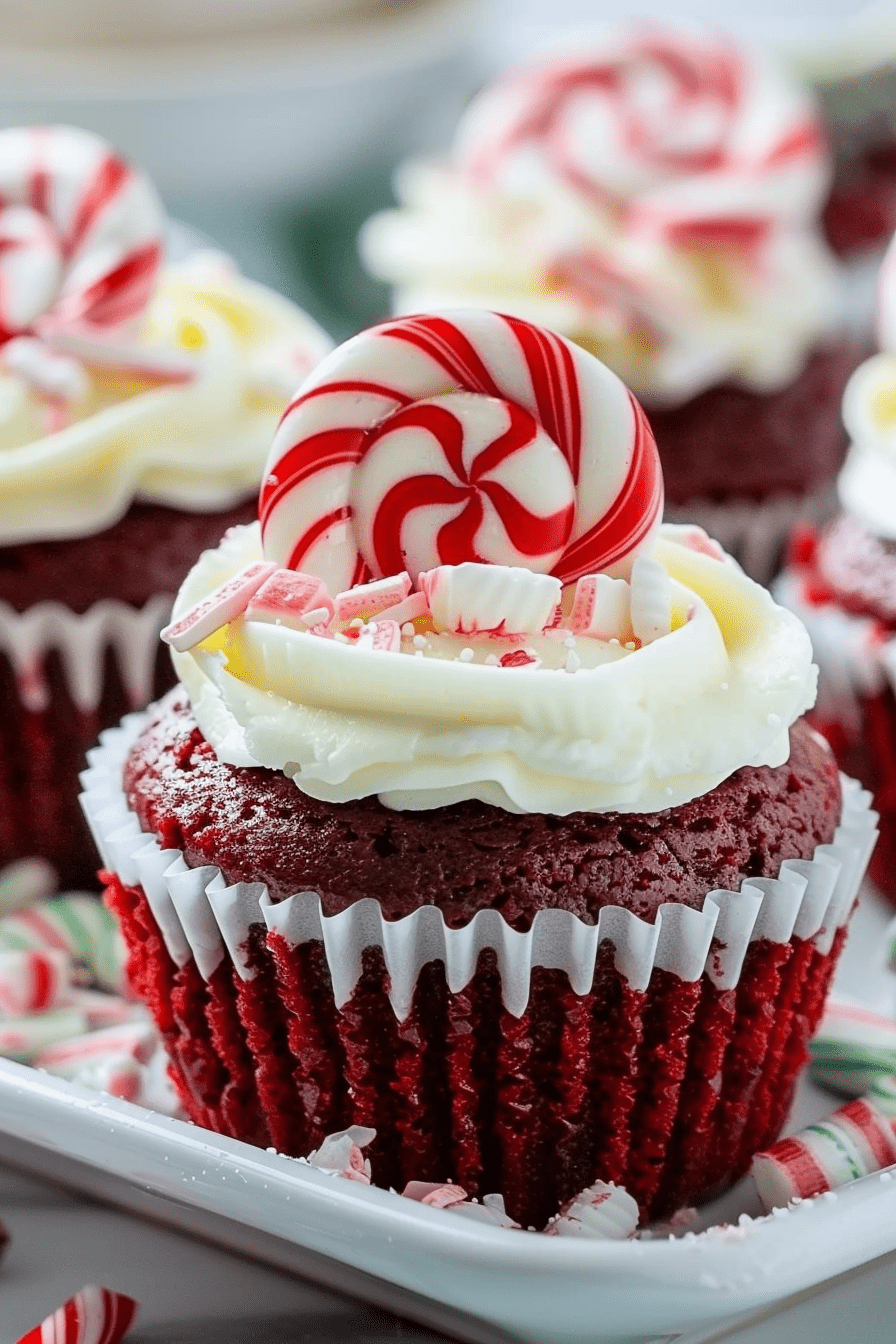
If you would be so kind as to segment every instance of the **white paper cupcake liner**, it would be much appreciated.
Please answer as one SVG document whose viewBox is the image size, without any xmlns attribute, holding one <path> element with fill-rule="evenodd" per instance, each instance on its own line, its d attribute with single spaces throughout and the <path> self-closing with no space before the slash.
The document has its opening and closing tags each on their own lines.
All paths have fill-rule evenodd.
<svg viewBox="0 0 896 1344">
<path fill-rule="evenodd" d="M 673 523 L 690 523 L 699 525 L 739 562 L 747 574 L 759 583 L 768 584 L 780 568 L 791 533 L 797 523 L 819 524 L 829 520 L 836 511 L 836 497 L 833 485 L 826 485 L 807 496 L 777 495 L 761 501 L 733 498 L 720 503 L 697 498 L 680 505 L 665 505 L 665 521 Z"/>
<path fill-rule="evenodd" d="M 44 673 L 45 658 L 53 651 L 58 651 L 73 702 L 83 713 L 94 711 L 102 699 L 107 651 L 112 648 L 126 691 L 134 704 L 144 704 L 152 697 L 159 633 L 169 618 L 174 597 L 163 594 L 153 596 L 142 608 L 135 608 L 115 599 L 100 600 L 81 615 L 54 601 L 41 602 L 21 613 L 0 601 L 0 652 L 6 653 L 14 673 L 23 708 L 37 714 L 47 709 L 51 695 Z"/>
<path fill-rule="evenodd" d="M 669 902 L 661 906 L 652 924 L 619 907 L 604 907 L 595 926 L 566 911 L 539 911 L 527 933 L 514 931 L 497 911 L 480 911 L 464 928 L 449 929 L 439 909 L 428 905 L 397 921 L 387 921 L 375 899 L 363 898 L 337 915 L 324 916 L 317 894 L 304 892 L 274 903 L 263 883 L 229 885 L 217 867 L 189 868 L 179 850 L 161 850 L 154 836 L 143 833 L 121 787 L 123 764 L 147 717 L 136 713 L 102 735 L 83 777 L 82 805 L 106 867 L 128 885 L 142 886 L 170 955 L 179 967 L 193 960 L 206 981 L 227 956 L 245 981 L 254 975 L 243 950 L 251 927 L 261 924 L 293 945 L 319 940 L 325 949 L 337 1009 L 346 1004 L 360 978 L 363 951 L 380 947 L 388 974 L 390 1003 L 399 1021 L 407 1018 L 420 969 L 431 960 L 443 961 L 449 989 L 456 994 L 472 981 L 480 952 L 493 948 L 500 974 L 504 1007 L 517 1018 L 527 1010 L 532 967 L 564 970 L 575 993 L 583 995 L 591 990 L 598 948 L 607 940 L 613 945 L 616 968 L 634 991 L 645 991 L 655 966 L 693 983 L 705 973 L 721 991 L 736 986 L 750 943 L 763 939 L 785 945 L 793 936 L 812 941 L 825 956 L 849 915 L 875 841 L 877 816 L 870 808 L 870 794 L 843 776 L 843 809 L 833 843 L 818 846 L 811 860 L 785 860 L 776 879 L 745 879 L 739 891 L 708 891 L 701 910 Z"/>
</svg>

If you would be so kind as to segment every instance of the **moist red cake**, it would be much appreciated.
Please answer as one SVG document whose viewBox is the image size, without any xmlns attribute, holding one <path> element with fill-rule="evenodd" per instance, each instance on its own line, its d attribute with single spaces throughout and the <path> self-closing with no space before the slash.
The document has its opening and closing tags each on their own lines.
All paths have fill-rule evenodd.
<svg viewBox="0 0 896 1344">
<path fill-rule="evenodd" d="M 181 1097 L 195 1122 L 302 1156 L 327 1133 L 355 1122 L 379 1129 L 374 1151 L 377 1180 L 400 1189 L 408 1179 L 454 1180 L 476 1195 L 499 1189 L 522 1225 L 542 1225 L 563 1201 L 598 1177 L 626 1185 L 647 1217 L 667 1211 L 743 1171 L 752 1153 L 779 1133 L 843 936 L 825 956 L 808 941 L 752 944 L 737 989 L 718 992 L 707 979 L 692 985 L 655 969 L 648 994 L 632 991 L 614 966 L 611 946 L 600 952 L 591 993 L 578 998 L 560 972 L 535 967 L 530 1005 L 519 1020 L 503 1009 L 493 954 L 484 953 L 472 983 L 451 995 L 440 962 L 422 971 L 408 1019 L 398 1023 L 386 996 L 387 978 L 380 953 L 365 952 L 363 977 L 348 1004 L 335 1012 L 320 944 L 292 948 L 258 927 L 251 944 L 254 979 L 245 981 L 223 966 L 206 985 L 191 964 L 179 970 L 166 953 L 142 891 L 112 878 L 106 895 L 129 941 L 129 975 L 162 1027 Z M 265 881 L 275 901 L 301 889 L 318 892 L 325 914 L 335 914 L 363 895 L 377 898 L 389 920 L 435 902 L 452 928 L 464 925 L 481 909 L 497 909 L 514 928 L 525 931 L 540 908 L 570 909 L 588 924 L 609 903 L 651 920 L 665 900 L 700 907 L 707 890 L 776 875 L 784 858 L 808 858 L 835 835 L 841 804 L 839 779 L 829 748 L 803 723 L 793 729 L 791 759 L 781 768 L 744 768 L 709 794 L 667 812 L 643 815 L 516 816 L 475 801 L 422 813 L 397 813 L 371 798 L 351 805 L 316 802 L 279 773 L 222 765 L 196 725 L 183 692 L 174 691 L 158 709 L 130 755 L 125 772 L 126 795 L 144 830 L 183 854 L 191 868 L 215 863 L 230 882 Z"/>
<path fill-rule="evenodd" d="M 21 676 L 0 643 L 0 867 L 24 855 L 39 854 L 52 863 L 63 886 L 90 888 L 96 886 L 96 857 L 78 802 L 78 780 L 85 754 L 102 729 L 119 721 L 123 714 L 141 706 L 123 676 L 113 646 L 107 646 L 100 698 L 88 708 L 76 704 L 59 652 L 51 652 L 28 675 L 41 683 L 45 707 L 32 709 L 22 702 Z M 24 614 L 41 602 L 61 603 L 73 613 L 85 613 L 101 598 L 121 602 L 137 611 L 158 595 L 174 596 L 198 553 L 218 541 L 223 528 L 250 521 L 256 509 L 252 500 L 225 512 L 188 513 L 155 505 L 135 504 L 119 521 L 99 535 L 0 547 L 0 605 Z M 159 646 L 149 691 L 154 698 L 162 694 L 176 681 L 170 661 Z"/>
<path fill-rule="evenodd" d="M 663 462 L 668 501 L 678 507 L 697 500 L 718 503 L 733 499 L 759 502 L 783 495 L 799 499 L 832 485 L 843 459 L 847 440 L 838 411 L 847 380 L 866 352 L 855 344 L 845 343 L 813 351 L 798 378 L 780 390 L 762 393 L 731 383 L 713 387 L 678 407 L 650 409 L 650 418 Z"/>
</svg>

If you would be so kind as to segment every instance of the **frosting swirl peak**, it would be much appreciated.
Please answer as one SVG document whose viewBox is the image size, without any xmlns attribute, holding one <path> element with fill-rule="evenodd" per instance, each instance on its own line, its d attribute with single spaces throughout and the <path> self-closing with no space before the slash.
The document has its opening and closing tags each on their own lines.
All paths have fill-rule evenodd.
<svg viewBox="0 0 896 1344">
<path fill-rule="evenodd" d="M 659 402 L 676 402 L 730 376 L 760 387 L 782 385 L 799 373 L 809 348 L 832 327 L 835 305 L 837 267 L 821 238 L 817 220 L 830 178 L 829 160 L 819 119 L 808 95 L 765 62 L 719 36 L 651 27 L 594 40 L 586 55 L 550 60 L 514 71 L 473 100 L 458 129 L 452 151 L 446 161 L 408 163 L 395 183 L 402 207 L 369 220 L 360 243 L 370 270 L 395 285 L 399 313 L 475 301 L 558 329 L 604 358 L 638 395 Z"/>
</svg>

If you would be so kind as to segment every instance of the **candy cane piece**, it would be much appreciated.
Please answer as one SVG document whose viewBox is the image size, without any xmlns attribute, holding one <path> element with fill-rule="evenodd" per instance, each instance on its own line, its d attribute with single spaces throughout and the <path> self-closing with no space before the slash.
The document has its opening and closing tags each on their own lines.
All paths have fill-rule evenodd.
<svg viewBox="0 0 896 1344">
<path fill-rule="evenodd" d="M 461 1187 L 457 1185 L 415 1181 L 409 1181 L 402 1192 L 402 1196 L 435 1208 L 444 1209 L 463 1202 L 467 1199 L 467 1192 Z"/>
<path fill-rule="evenodd" d="M 246 611 L 249 602 L 265 582 L 276 573 L 277 565 L 265 562 L 253 562 L 192 607 L 182 616 L 162 630 L 160 637 L 178 651 L 185 652 Z"/>
<path fill-rule="evenodd" d="M 896 1021 L 857 1004 L 838 999 L 830 999 L 827 1004 L 821 1024 L 809 1047 L 812 1077 L 817 1082 L 838 1092 L 857 1096 L 867 1092 L 878 1078 L 896 1074 Z"/>
<path fill-rule="evenodd" d="M 629 1239 L 636 1232 L 640 1215 L 637 1203 L 623 1187 L 601 1181 L 596 1181 L 563 1206 L 546 1229 L 547 1235 L 617 1240 Z"/>
<path fill-rule="evenodd" d="M 334 606 L 323 583 L 315 577 L 278 568 L 266 579 L 250 598 L 245 608 L 246 619 L 272 623 L 279 623 L 294 629 L 307 629 L 312 613 L 315 618 L 310 624 L 326 624 L 333 618 Z"/>
<path fill-rule="evenodd" d="M 409 568 L 411 574 L 465 561 L 522 566 L 569 582 L 583 574 L 627 568 L 658 524 L 662 508 L 662 481 L 655 441 L 640 408 L 617 377 L 593 357 L 561 337 L 518 319 L 480 311 L 407 317 L 370 329 L 340 347 L 313 372 L 282 419 L 267 465 L 259 506 L 265 555 L 284 566 L 321 576 L 332 592 Z"/>
<path fill-rule="evenodd" d="M 128 1333 L 136 1317 L 139 1305 L 134 1299 L 111 1290 L 93 1285 L 85 1285 L 50 1316 L 18 1339 L 17 1344 L 118 1344 Z"/>
<path fill-rule="evenodd" d="M 549 622 L 561 598 L 561 583 L 555 577 L 508 566 L 464 563 L 456 566 L 442 566 L 419 575 L 418 582 L 427 600 L 436 630 L 467 634 L 490 632 L 506 635 L 540 633 Z"/>
<path fill-rule="evenodd" d="M 631 636 L 631 592 L 629 583 L 623 579 L 614 579 L 607 575 L 584 575 L 577 581 L 569 621 L 570 628 L 576 635 L 587 635 L 606 641 L 614 638 L 625 643 Z"/>
<path fill-rule="evenodd" d="M 761 1201 L 766 1209 L 784 1206 L 794 1198 L 805 1198 L 837 1188 L 851 1181 L 896 1163 L 896 1130 L 893 1123 L 866 1098 L 859 1098 L 839 1109 L 826 1119 L 808 1127 L 797 1135 L 781 1140 L 766 1152 L 755 1154 L 751 1170 Z"/>
<path fill-rule="evenodd" d="M 0 1012 L 11 1015 L 43 1012 L 60 1006 L 70 991 L 72 960 L 68 953 L 56 950 L 39 951 L 0 951 Z"/>
</svg>

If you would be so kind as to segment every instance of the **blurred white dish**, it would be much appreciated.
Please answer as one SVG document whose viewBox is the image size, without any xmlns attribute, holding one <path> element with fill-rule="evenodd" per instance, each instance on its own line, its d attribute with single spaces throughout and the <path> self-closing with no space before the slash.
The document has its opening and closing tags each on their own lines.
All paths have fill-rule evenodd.
<svg viewBox="0 0 896 1344">
<path fill-rule="evenodd" d="M 263 19 L 284 6 L 281 0 L 263 0 L 257 32 L 226 37 L 207 33 L 171 41 L 133 41 L 88 45 L 11 42 L 0 0 L 0 125 L 69 121 L 105 136 L 149 173 L 165 197 L 235 196 L 259 201 L 294 200 L 349 174 L 373 156 L 395 156 L 446 137 L 475 78 L 470 23 L 482 0 L 417 0 L 412 4 L 383 4 L 366 13 L 341 12 L 325 23 L 309 22 L 310 11 L 323 9 L 322 0 L 304 0 L 294 20 L 266 33 Z M 227 0 L 225 10 L 237 11 L 235 0 Z M 345 12 L 345 2 L 328 8 Z M 51 15 L 44 26 L 54 32 Z"/>
</svg>

